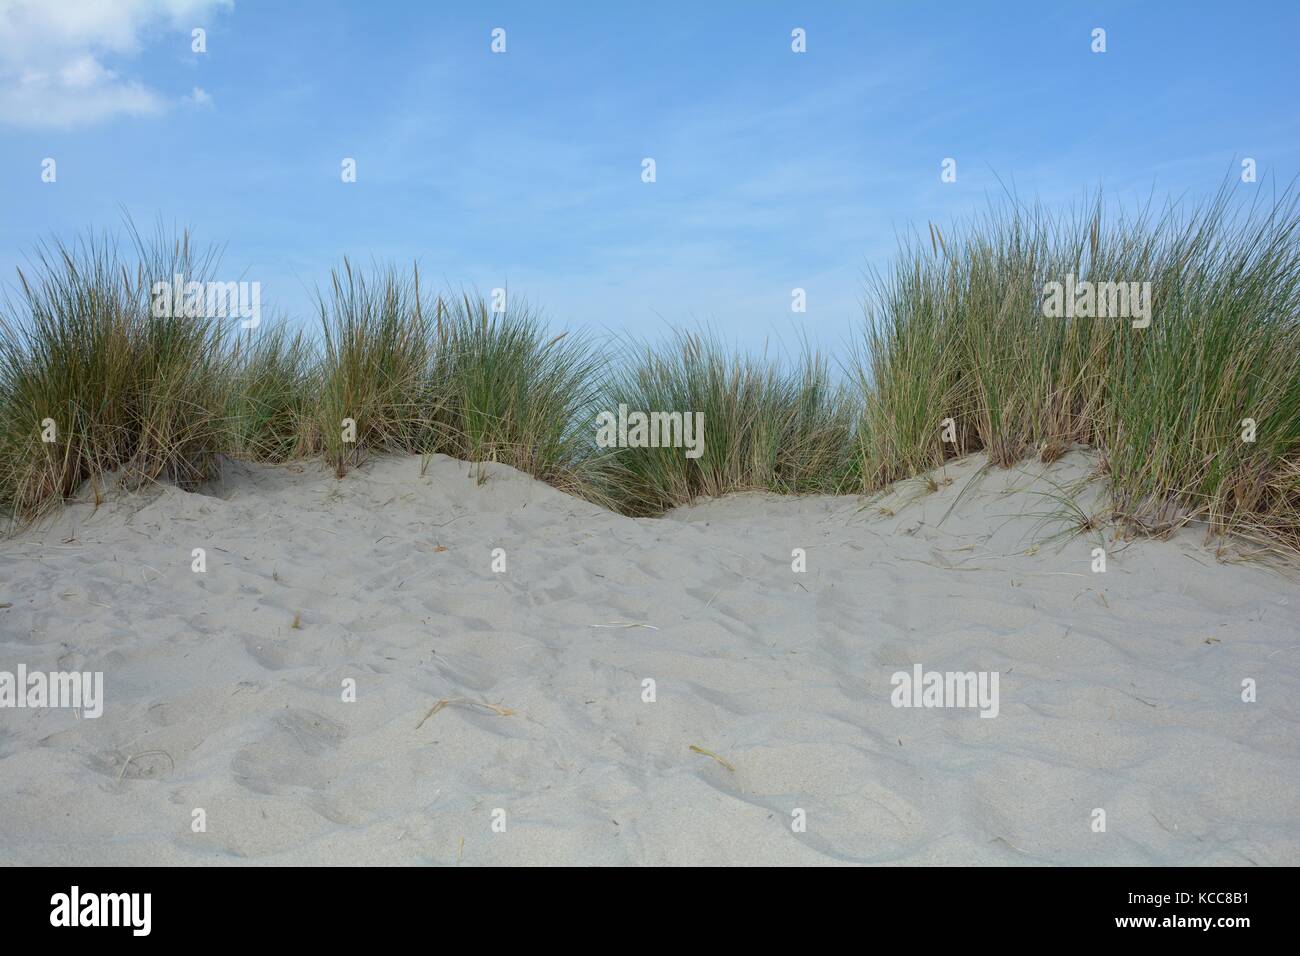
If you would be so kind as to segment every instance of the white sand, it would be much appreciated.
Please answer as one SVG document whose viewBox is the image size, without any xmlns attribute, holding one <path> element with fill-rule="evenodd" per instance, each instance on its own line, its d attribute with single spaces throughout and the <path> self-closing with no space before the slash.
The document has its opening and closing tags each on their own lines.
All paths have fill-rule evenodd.
<svg viewBox="0 0 1300 956">
<path fill-rule="evenodd" d="M 315 464 L 268 468 L 229 464 L 224 481 L 197 495 L 166 488 L 68 509 L 51 522 L 0 544 L 1 669 L 104 671 L 107 702 L 99 720 L 62 710 L 0 709 L 0 863 L 804 864 L 843 863 L 1300 864 L 1300 588 L 1266 567 L 1218 563 L 1197 534 L 1112 547 L 1106 574 L 1090 571 L 1092 542 L 1081 537 L 1031 553 L 1038 513 L 1054 509 L 1040 465 L 990 473 L 969 489 L 979 458 L 949 467 L 937 493 L 912 480 L 869 509 L 860 498 L 728 497 L 650 521 L 613 516 L 501 466 L 476 467 L 444 458 L 376 460 L 339 482 Z M 933 670 L 1000 672 L 1000 714 L 892 707 L 890 676 L 917 663 Z M 489 702 L 517 711 L 512 717 L 454 703 L 416 725 L 441 698 Z M 1086 474 L 1090 461 L 1077 452 L 1049 470 L 1056 482 Z M 191 549 L 207 549 L 207 573 L 191 572 Z M 807 549 L 807 573 L 791 573 L 794 547 Z M 1242 702 L 1242 679 L 1258 681 L 1258 703 Z M 492 548 L 506 549 L 507 572 L 492 572 Z M 357 680 L 357 702 L 341 701 L 344 678 Z M 207 832 L 191 832 L 192 810 L 205 809 Z M 1093 808 L 1106 810 L 1106 833 L 1092 832 Z M 643 679 L 656 680 L 657 701 L 642 702 Z M 806 811 L 807 832 L 792 832 L 793 809 Z M 492 832 L 493 809 L 505 810 L 506 832 Z"/>
</svg>

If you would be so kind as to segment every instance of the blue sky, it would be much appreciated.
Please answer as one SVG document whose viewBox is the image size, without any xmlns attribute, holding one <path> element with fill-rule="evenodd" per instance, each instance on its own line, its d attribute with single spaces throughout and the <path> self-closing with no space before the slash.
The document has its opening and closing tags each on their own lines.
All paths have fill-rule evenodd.
<svg viewBox="0 0 1300 956">
<path fill-rule="evenodd" d="M 311 290 L 344 254 L 360 260 L 419 260 L 430 281 L 509 289 L 540 306 L 557 327 L 617 330 L 656 340 L 671 326 L 709 323 L 730 340 L 758 349 L 769 336 L 791 345 L 801 334 L 835 352 L 860 321 L 865 271 L 888 265 L 897 232 L 962 217 L 1012 185 L 1021 197 L 1061 207 L 1100 186 L 1117 199 L 1211 192 L 1248 155 L 1258 163 L 1261 190 L 1300 174 L 1300 110 L 1295 109 L 1300 3 L 1288 2 L 935 2 L 503 3 L 300 0 L 0 0 L 0 271 L 6 284 L 39 239 L 120 226 L 123 208 L 140 224 L 189 224 L 198 240 L 225 245 L 221 277 L 261 281 L 264 300 L 295 319 L 311 321 Z M 191 28 L 206 28 L 208 53 L 191 53 Z M 340 182 L 342 158 L 356 158 L 358 182 Z M 807 289 L 807 313 L 790 312 L 794 287 Z M 957 159 L 957 182 L 939 181 L 944 157 Z M 791 29 L 806 29 L 807 53 L 791 52 Z M 491 53 L 491 30 L 506 29 L 506 53 Z M 1091 52 L 1093 27 L 1106 29 L 1107 52 Z M 655 158 L 657 182 L 641 182 L 642 158 Z M 40 181 L 45 157 L 57 161 L 57 183 Z"/>
</svg>

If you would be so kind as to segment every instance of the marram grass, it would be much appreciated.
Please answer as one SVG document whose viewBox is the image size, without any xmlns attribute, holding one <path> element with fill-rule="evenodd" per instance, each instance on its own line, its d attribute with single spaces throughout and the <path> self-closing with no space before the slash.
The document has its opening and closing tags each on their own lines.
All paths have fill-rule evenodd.
<svg viewBox="0 0 1300 956">
<path fill-rule="evenodd" d="M 319 456 L 341 477 L 372 453 L 441 453 L 472 461 L 499 461 L 623 513 L 649 516 L 701 497 L 756 490 L 782 494 L 865 494 L 977 450 L 1002 467 L 1033 455 L 1048 462 L 1078 445 L 1095 448 L 1121 530 L 1160 534 L 1193 520 L 1300 556 L 1300 219 L 1295 191 L 1243 208 L 1227 188 L 1203 205 L 1119 212 L 1094 199 L 1063 215 L 1009 201 L 966 223 L 906 239 L 893 266 L 870 283 L 862 335 L 836 364 L 807 350 L 793 361 L 738 354 L 710 334 L 680 333 L 661 347 L 552 333 L 537 313 L 511 297 L 499 311 L 478 295 L 423 289 L 418 267 L 340 265 L 317 298 L 319 329 L 305 334 L 273 320 L 252 331 L 224 319 L 156 317 L 150 308 L 150 285 L 178 273 L 200 281 L 214 273 L 216 257 L 193 249 L 188 237 L 130 235 L 129 252 L 105 237 L 42 246 L 0 310 L 0 508 L 17 524 L 41 515 L 86 483 L 170 481 L 191 488 L 215 474 L 222 456 L 269 462 Z M 703 415 L 698 458 L 676 448 L 597 445 L 597 420 L 620 409 Z M 1140 284 L 1149 294 L 1150 320 L 1043 313 L 1047 289 L 1062 284 Z"/>
<path fill-rule="evenodd" d="M 731 352 L 714 336 L 680 332 L 667 346 L 656 348 L 626 342 L 602 390 L 605 411 L 614 414 L 621 407 L 640 412 L 656 411 L 698 416 L 703 424 L 695 436 L 698 457 L 688 457 L 680 447 L 617 447 L 603 451 L 598 472 L 609 496 L 627 513 L 652 515 L 702 496 L 717 496 L 740 491 L 765 491 L 783 494 L 836 494 L 859 487 L 852 442 L 858 416 L 853 399 L 846 389 L 833 383 L 827 361 L 807 349 L 794 364 Z"/>
<path fill-rule="evenodd" d="M 85 480 L 100 482 L 109 471 L 134 484 L 161 479 L 191 487 L 208 476 L 224 433 L 222 418 L 232 353 L 225 329 L 209 319 L 154 318 L 148 297 L 152 277 L 182 273 L 202 277 L 213 268 L 213 257 L 194 253 L 187 235 L 143 241 L 134 233 L 136 261 L 124 262 L 114 241 L 93 237 L 77 243 L 42 246 L 29 269 L 19 271 L 17 296 L 11 296 L 0 320 L 0 504 L 18 517 L 34 516 L 76 490 Z"/>
<path fill-rule="evenodd" d="M 907 244 L 895 271 L 876 285 L 858 369 L 864 413 L 861 443 L 866 485 L 875 488 L 973 450 L 984 450 L 994 465 L 1009 465 L 1031 454 L 1049 462 L 1076 444 L 1097 448 L 1111 487 L 1115 516 L 1132 531 L 1162 532 L 1199 518 L 1218 530 L 1254 535 L 1295 552 L 1300 544 L 1300 269 L 1300 221 L 1294 192 L 1275 204 L 1234 211 L 1227 190 L 1185 215 L 1173 206 L 1108 219 L 1099 200 L 1066 218 L 1009 204 L 947 236 L 938 230 Z M 1047 318 L 1040 303 L 1045 285 L 1069 277 L 1092 282 L 1150 282 L 1153 320 L 1144 329 L 1125 318 Z M 948 442 L 936 423 L 949 419 Z"/>
</svg>

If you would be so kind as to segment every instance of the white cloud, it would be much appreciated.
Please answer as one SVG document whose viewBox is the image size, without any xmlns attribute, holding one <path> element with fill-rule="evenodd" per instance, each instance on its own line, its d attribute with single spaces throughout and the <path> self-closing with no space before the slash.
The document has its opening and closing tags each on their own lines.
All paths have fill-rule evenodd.
<svg viewBox="0 0 1300 956">
<path fill-rule="evenodd" d="M 170 98 L 104 65 L 107 58 L 127 60 L 139 54 L 147 40 L 157 32 L 187 31 L 218 10 L 231 8 L 234 0 L 0 0 L 0 121 L 22 125 L 63 127 L 102 121 L 121 115 L 157 114 L 168 107 Z M 211 103 L 207 94 L 197 88 L 188 99 L 197 104 Z"/>
</svg>

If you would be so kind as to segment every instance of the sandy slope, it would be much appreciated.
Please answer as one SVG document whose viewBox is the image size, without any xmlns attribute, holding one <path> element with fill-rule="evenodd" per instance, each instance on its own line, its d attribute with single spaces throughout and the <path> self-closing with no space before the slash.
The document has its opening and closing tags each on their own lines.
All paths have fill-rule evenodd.
<svg viewBox="0 0 1300 956">
<path fill-rule="evenodd" d="M 1037 465 L 973 479 L 978 458 L 947 468 L 937 493 L 914 480 L 867 509 L 861 499 L 738 497 L 700 504 L 657 521 L 607 514 L 502 466 L 476 467 L 444 458 L 376 460 L 339 483 L 316 465 L 229 467 L 223 483 L 197 495 L 168 489 L 71 508 L 51 523 L 0 545 L 0 668 L 104 670 L 108 703 L 97 721 L 63 710 L 0 710 L 0 861 L 11 863 L 957 863 L 1300 863 L 1300 587 L 1266 568 L 1218 564 L 1194 534 L 1114 550 L 1105 574 L 1092 574 L 1089 540 L 1032 549 L 1039 512 L 1053 510 Z M 890 675 L 919 661 L 928 669 L 1000 671 L 1000 715 L 892 707 Z M 512 717 L 453 703 L 417 725 L 440 698 L 490 702 L 517 711 Z M 1077 453 L 1050 469 L 1056 482 L 1087 474 L 1089 462 Z M 791 573 L 794 547 L 807 549 L 808 573 Z M 207 573 L 190 571 L 194 547 L 207 548 Z M 1258 703 L 1240 701 L 1245 677 L 1258 680 Z M 1107 810 L 1107 833 L 1091 832 L 1091 811 Z M 207 833 L 191 832 L 193 808 L 205 808 Z M 793 808 L 807 811 L 807 832 L 791 832 Z M 343 679 L 356 678 L 358 701 L 341 701 Z M 506 810 L 506 832 L 491 832 L 493 809 Z M 642 702 L 643 679 L 656 680 L 657 701 Z M 490 567 L 496 547 L 506 549 L 507 572 Z M 735 766 L 690 751 L 696 744 Z"/>
</svg>

